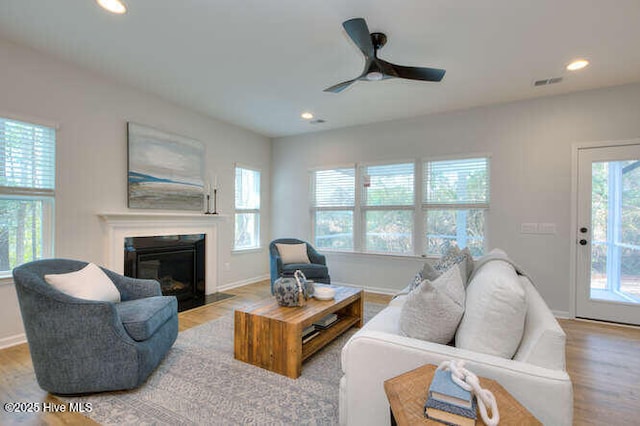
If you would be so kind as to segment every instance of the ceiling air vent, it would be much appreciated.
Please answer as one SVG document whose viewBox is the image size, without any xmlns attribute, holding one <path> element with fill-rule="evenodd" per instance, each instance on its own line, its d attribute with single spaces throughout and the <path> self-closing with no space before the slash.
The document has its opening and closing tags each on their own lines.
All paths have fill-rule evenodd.
<svg viewBox="0 0 640 426">
<path fill-rule="evenodd" d="M 326 122 L 325 120 L 321 119 L 318 119 L 310 121 L 310 124 L 321 124 Z"/>
<path fill-rule="evenodd" d="M 554 78 L 544 79 L 538 80 L 533 82 L 534 87 L 536 87 L 559 83 L 563 80 L 563 77 L 556 77 Z"/>
</svg>

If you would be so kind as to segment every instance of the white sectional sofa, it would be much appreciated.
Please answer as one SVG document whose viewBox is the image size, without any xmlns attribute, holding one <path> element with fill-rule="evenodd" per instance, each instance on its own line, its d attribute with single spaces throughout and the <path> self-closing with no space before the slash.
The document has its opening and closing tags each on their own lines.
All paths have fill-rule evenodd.
<svg viewBox="0 0 640 426">
<path fill-rule="evenodd" d="M 464 360 L 467 368 L 479 376 L 494 379 L 499 383 L 544 424 L 557 426 L 572 425 L 573 409 L 573 394 L 571 380 L 565 369 L 565 334 L 546 304 L 527 277 L 518 275 L 518 279 L 526 292 L 526 314 L 522 339 L 513 358 L 508 359 L 403 336 L 400 330 L 400 313 L 407 296 L 399 296 L 373 318 L 349 340 L 342 350 L 342 367 L 344 375 L 340 384 L 340 424 L 355 426 L 390 425 L 389 405 L 383 387 L 384 381 L 425 364 L 437 365 L 444 361 L 453 359 Z M 486 267 L 487 262 L 478 268 Z"/>
</svg>

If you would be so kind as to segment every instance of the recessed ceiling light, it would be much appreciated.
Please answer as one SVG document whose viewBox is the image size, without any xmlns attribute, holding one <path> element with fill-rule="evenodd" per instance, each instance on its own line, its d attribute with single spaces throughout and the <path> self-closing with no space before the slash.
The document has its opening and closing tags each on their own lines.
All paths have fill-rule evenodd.
<svg viewBox="0 0 640 426">
<path fill-rule="evenodd" d="M 96 0 L 99 5 L 106 10 L 113 13 L 118 14 L 122 14 L 126 13 L 127 9 L 125 4 L 120 0 Z"/>
<path fill-rule="evenodd" d="M 582 69 L 589 65 L 589 61 L 584 59 L 579 59 L 572 62 L 566 66 L 566 69 L 570 71 L 574 71 Z"/>
<path fill-rule="evenodd" d="M 304 120 L 309 120 L 313 118 L 314 117 L 312 113 L 308 112 L 304 112 L 301 114 L 301 118 L 306 119 Z"/>
</svg>

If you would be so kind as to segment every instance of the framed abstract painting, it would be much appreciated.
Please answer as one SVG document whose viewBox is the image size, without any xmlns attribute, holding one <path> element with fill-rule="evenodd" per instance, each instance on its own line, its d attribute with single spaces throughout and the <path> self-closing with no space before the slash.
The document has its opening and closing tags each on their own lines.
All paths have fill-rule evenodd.
<svg viewBox="0 0 640 426">
<path fill-rule="evenodd" d="M 201 142 L 184 137 L 163 132 L 153 128 L 129 122 L 127 127 L 128 139 L 128 207 L 136 209 L 158 209 L 202 211 L 203 207 L 205 156 L 204 146 Z"/>
</svg>

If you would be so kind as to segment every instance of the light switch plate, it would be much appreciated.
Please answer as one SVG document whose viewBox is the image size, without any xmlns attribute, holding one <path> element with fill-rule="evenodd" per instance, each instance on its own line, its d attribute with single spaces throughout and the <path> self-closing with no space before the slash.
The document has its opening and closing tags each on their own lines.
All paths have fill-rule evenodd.
<svg viewBox="0 0 640 426">
<path fill-rule="evenodd" d="M 539 233 L 542 234 L 555 234 L 557 233 L 556 224 L 554 223 L 540 223 L 538 229 Z"/>
</svg>

